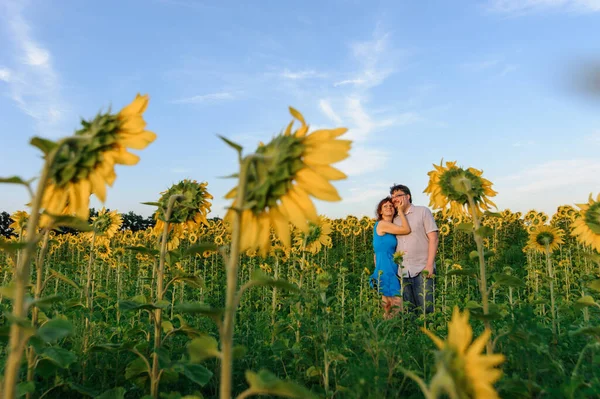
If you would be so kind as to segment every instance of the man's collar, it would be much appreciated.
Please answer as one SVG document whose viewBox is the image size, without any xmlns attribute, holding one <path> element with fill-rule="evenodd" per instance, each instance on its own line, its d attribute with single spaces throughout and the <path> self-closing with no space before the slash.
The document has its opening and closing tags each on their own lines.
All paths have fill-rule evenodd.
<svg viewBox="0 0 600 399">
<path fill-rule="evenodd" d="M 406 214 L 412 213 L 414 208 L 413 204 L 410 204 L 409 208 L 408 209 L 405 213 Z"/>
</svg>

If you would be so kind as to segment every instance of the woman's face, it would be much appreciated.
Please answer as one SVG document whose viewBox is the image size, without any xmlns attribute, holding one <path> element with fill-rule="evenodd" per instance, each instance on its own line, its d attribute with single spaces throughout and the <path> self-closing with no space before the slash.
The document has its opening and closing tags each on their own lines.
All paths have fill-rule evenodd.
<svg viewBox="0 0 600 399">
<path fill-rule="evenodd" d="M 386 202 L 382 205 L 381 212 L 382 216 L 393 216 L 395 212 L 395 210 L 394 205 L 390 202 Z"/>
</svg>

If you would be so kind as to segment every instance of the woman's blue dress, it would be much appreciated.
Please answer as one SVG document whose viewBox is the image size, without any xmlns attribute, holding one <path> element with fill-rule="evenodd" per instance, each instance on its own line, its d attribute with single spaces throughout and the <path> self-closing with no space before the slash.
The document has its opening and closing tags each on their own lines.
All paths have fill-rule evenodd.
<svg viewBox="0 0 600 399">
<path fill-rule="evenodd" d="M 378 291 L 384 296 L 392 297 L 400 294 L 400 282 L 397 273 L 398 267 L 393 261 L 393 254 L 395 253 L 397 242 L 396 236 L 392 234 L 386 233 L 382 236 L 378 235 L 376 230 L 379 222 L 376 222 L 373 229 L 373 245 L 376 258 L 376 263 L 374 273 L 370 276 L 372 288 L 379 287 Z"/>
</svg>

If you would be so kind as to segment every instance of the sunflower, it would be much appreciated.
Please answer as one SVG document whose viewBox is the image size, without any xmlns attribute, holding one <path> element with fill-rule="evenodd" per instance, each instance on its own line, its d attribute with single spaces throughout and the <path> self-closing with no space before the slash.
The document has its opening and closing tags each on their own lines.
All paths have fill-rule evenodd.
<svg viewBox="0 0 600 399">
<path fill-rule="evenodd" d="M 421 329 L 434 341 L 439 350 L 436 358 L 437 374 L 433 379 L 443 384 L 440 388 L 448 393 L 453 392 L 456 397 L 470 397 L 478 399 L 491 399 L 499 397 L 493 385 L 501 376 L 502 372 L 495 367 L 504 362 L 505 358 L 502 354 L 494 354 L 486 355 L 481 353 L 491 336 L 491 331 L 486 329 L 484 333 L 472 342 L 473 332 L 469 322 L 469 311 L 462 313 L 455 306 L 452 318 L 448 325 L 448 339 L 444 341 L 425 329 Z M 440 373 L 447 378 L 436 378 Z M 432 391 L 434 387 L 432 382 Z"/>
<path fill-rule="evenodd" d="M 188 238 L 189 242 L 193 244 L 197 242 L 198 238 L 198 236 L 194 233 L 190 233 L 187 238 Z"/>
<path fill-rule="evenodd" d="M 430 178 L 429 183 L 424 192 L 430 194 L 430 206 L 435 209 L 444 209 L 448 208 L 448 215 L 453 216 L 468 214 L 465 209 L 469 207 L 469 197 L 471 197 L 479 214 L 483 210 L 488 210 L 496 206 L 489 198 L 498 194 L 491 188 L 492 184 L 489 180 L 482 177 L 483 172 L 474 168 L 463 169 L 463 168 L 456 166 L 456 162 L 446 162 L 446 165 L 434 165 L 434 170 L 428 173 Z"/>
<path fill-rule="evenodd" d="M 346 226 L 343 226 L 340 232 L 341 232 L 342 236 L 346 237 L 350 236 L 350 235 L 352 231 L 350 226 L 344 225 Z"/>
<path fill-rule="evenodd" d="M 317 223 L 309 222 L 309 232 L 307 233 L 300 232 L 295 239 L 295 244 L 299 247 L 303 247 L 305 251 L 309 252 L 314 255 L 320 252 L 323 246 L 331 246 L 332 242 L 330 235 L 332 231 L 331 223 L 325 216 L 320 215 Z"/>
<path fill-rule="evenodd" d="M 547 250 L 551 253 L 564 243 L 563 238 L 564 233 L 561 229 L 546 225 L 541 225 L 532 230 L 529 236 L 528 247 L 538 252 L 543 253 Z"/>
<path fill-rule="evenodd" d="M 591 193 L 589 197 L 588 203 L 582 204 L 576 204 L 580 209 L 581 216 L 574 221 L 572 225 L 573 230 L 571 234 L 576 237 L 578 241 L 585 245 L 589 245 L 597 251 L 600 252 L 600 192 L 594 201 Z"/>
<path fill-rule="evenodd" d="M 158 209 L 155 214 L 156 224 L 154 228 L 155 234 L 161 234 L 164 228 L 165 220 L 169 201 L 172 195 L 180 195 L 184 198 L 174 202 L 169 222 L 180 235 L 180 239 L 184 231 L 195 231 L 202 224 L 208 224 L 206 217 L 211 208 L 211 203 L 208 201 L 214 197 L 206 191 L 207 182 L 199 183 L 197 181 L 184 179 L 178 183 L 174 184 L 167 190 L 161 193 L 161 196 L 158 202 Z"/>
<path fill-rule="evenodd" d="M 29 214 L 25 211 L 15 211 L 9 218 L 14 222 L 8 226 L 12 230 L 20 236 L 25 236 L 27 228 L 27 223 L 29 219 Z"/>
<path fill-rule="evenodd" d="M 98 236 L 104 236 L 109 239 L 113 237 L 119 230 L 122 224 L 122 217 L 115 211 L 107 212 L 105 208 L 102 208 L 98 215 L 92 218 L 93 232 L 84 233 L 87 238 L 91 237 L 91 235 L 95 234 Z"/>
<path fill-rule="evenodd" d="M 329 181 L 345 179 L 346 175 L 330 165 L 347 158 L 351 145 L 350 140 L 340 140 L 339 137 L 346 132 L 347 128 L 328 129 L 318 130 L 308 134 L 309 128 L 301 113 L 290 107 L 291 115 L 301 123 L 300 127 L 292 132 L 293 120 L 287 127 L 283 133 L 273 138 L 268 144 L 259 146 L 255 153 L 261 157 L 252 157 L 247 177 L 244 204 L 238 204 L 236 199 L 238 187 L 234 187 L 225 197 L 234 200 L 232 208 L 227 212 L 225 219 L 231 225 L 236 208 L 243 208 L 241 219 L 241 250 L 258 247 L 262 255 L 267 254 L 270 244 L 270 230 L 272 226 L 285 247 L 291 247 L 289 221 L 306 234 L 310 233 L 308 222 L 318 223 L 318 215 L 310 196 L 326 201 L 337 201 L 341 199 L 336 189 Z"/>
<path fill-rule="evenodd" d="M 112 186 L 116 178 L 115 164 L 134 165 L 138 163 L 139 157 L 129 152 L 128 149 L 142 150 L 156 139 L 155 133 L 145 130 L 146 124 L 142 115 L 146 110 L 149 99 L 147 95 L 142 96 L 138 94 L 134 100 L 117 114 L 106 113 L 97 115 L 92 121 L 82 121 L 82 128 L 74 133 L 83 140 L 70 141 L 61 148 L 49 172 L 49 179 L 42 200 L 42 206 L 49 214 L 73 214 L 87 221 L 89 214 L 89 196 L 94 193 L 103 204 L 106 199 L 106 186 Z"/>
<path fill-rule="evenodd" d="M 445 223 L 440 226 L 439 231 L 440 235 L 444 236 L 448 236 L 450 232 L 450 228 L 448 224 Z"/>
</svg>

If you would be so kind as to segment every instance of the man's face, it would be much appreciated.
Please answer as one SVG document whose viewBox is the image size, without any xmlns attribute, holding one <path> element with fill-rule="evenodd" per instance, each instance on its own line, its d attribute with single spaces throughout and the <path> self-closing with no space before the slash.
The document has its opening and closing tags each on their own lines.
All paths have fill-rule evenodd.
<svg viewBox="0 0 600 399">
<path fill-rule="evenodd" d="M 397 190 L 392 193 L 392 202 L 393 202 L 395 206 L 401 205 L 405 205 L 409 202 L 409 198 L 407 194 L 400 190 Z"/>
</svg>

